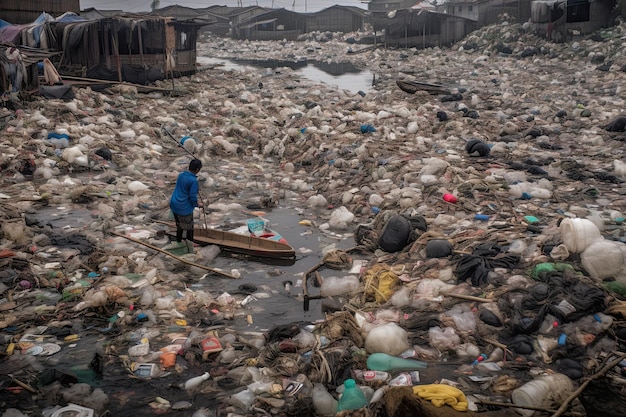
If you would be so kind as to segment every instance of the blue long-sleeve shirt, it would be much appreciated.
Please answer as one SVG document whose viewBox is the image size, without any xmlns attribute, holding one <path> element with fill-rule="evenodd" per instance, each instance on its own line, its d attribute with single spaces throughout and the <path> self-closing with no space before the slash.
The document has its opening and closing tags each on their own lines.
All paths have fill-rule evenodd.
<svg viewBox="0 0 626 417">
<path fill-rule="evenodd" d="M 199 188 L 197 178 L 197 176 L 189 171 L 184 171 L 179 174 L 177 179 L 175 188 L 170 199 L 170 209 L 176 214 L 185 216 L 193 213 L 194 208 L 198 206 L 198 194 Z"/>
</svg>

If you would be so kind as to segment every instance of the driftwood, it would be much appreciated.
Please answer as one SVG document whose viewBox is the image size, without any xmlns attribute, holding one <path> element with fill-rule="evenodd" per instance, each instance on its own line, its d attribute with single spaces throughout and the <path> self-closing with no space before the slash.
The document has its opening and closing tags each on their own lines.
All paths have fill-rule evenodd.
<svg viewBox="0 0 626 417">
<path fill-rule="evenodd" d="M 119 233 L 113 232 L 109 232 L 112 234 L 129 240 L 135 242 L 162 253 L 174 258 L 179 261 L 186 264 L 224 276 L 232 279 L 236 279 L 238 278 L 225 272 L 196 263 L 177 256 L 167 251 L 137 239 Z"/>
</svg>

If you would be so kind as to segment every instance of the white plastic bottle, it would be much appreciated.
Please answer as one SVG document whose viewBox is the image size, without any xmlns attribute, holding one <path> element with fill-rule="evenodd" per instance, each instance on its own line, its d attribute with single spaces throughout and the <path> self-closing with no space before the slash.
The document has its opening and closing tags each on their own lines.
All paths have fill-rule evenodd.
<svg viewBox="0 0 626 417">
<path fill-rule="evenodd" d="M 336 412 L 338 404 L 337 400 L 330 394 L 322 384 L 315 384 L 312 393 L 312 400 L 313 404 L 316 414 L 321 415 L 332 415 Z"/>
<path fill-rule="evenodd" d="M 184 387 L 187 390 L 193 389 L 197 387 L 204 381 L 210 378 L 210 374 L 207 372 L 203 373 L 205 374 L 191 378 L 185 382 Z"/>
</svg>

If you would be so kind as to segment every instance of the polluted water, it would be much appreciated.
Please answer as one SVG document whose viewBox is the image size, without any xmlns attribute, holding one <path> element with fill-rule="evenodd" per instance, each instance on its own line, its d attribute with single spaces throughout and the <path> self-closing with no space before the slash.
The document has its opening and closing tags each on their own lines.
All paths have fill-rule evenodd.
<svg viewBox="0 0 626 417">
<path fill-rule="evenodd" d="M 320 82 L 286 66 L 229 68 L 210 64 L 195 74 L 158 83 L 158 90 L 118 84 L 102 89 L 75 86 L 72 100 L 36 99 L 1 109 L 0 344 L 0 407 L 4 417 L 76 413 L 119 416 L 170 415 L 206 416 L 343 414 L 400 417 L 406 408 L 427 415 L 510 416 L 564 408 L 564 415 L 617 415 L 611 410 L 623 410 L 626 295 L 624 212 L 626 168 L 624 160 L 624 23 L 558 45 L 532 33 L 528 25 L 506 22 L 479 29 L 449 48 L 411 49 L 359 48 L 346 39 L 359 39 L 364 33 L 337 34 L 321 43 L 314 35 L 297 41 L 245 42 L 205 35 L 198 42 L 198 56 L 238 59 L 352 64 L 366 82 L 375 73 L 377 82 L 370 89 L 347 87 L 343 81 Z M 203 208 L 193 212 L 197 229 L 243 230 L 244 238 L 285 239 L 295 256 L 270 262 L 226 251 L 224 242 L 165 249 L 174 237 L 168 202 L 177 178 L 194 156 L 204 161 L 198 179 Z"/>
</svg>

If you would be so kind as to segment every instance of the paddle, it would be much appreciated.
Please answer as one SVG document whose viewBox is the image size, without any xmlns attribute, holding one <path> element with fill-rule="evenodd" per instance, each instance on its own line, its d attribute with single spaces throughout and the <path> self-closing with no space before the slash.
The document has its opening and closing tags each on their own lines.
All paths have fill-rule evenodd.
<svg viewBox="0 0 626 417">
<path fill-rule="evenodd" d="M 203 269 L 232 279 L 238 279 L 238 278 L 225 272 L 199 264 L 195 262 L 190 261 L 175 255 L 167 251 L 137 239 L 112 231 L 110 233 L 116 236 L 122 237 L 129 240 L 140 244 L 157 251 L 165 254 L 174 258 L 183 263 Z"/>
</svg>

